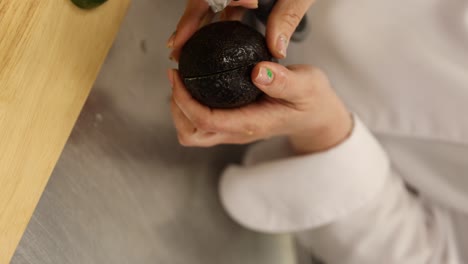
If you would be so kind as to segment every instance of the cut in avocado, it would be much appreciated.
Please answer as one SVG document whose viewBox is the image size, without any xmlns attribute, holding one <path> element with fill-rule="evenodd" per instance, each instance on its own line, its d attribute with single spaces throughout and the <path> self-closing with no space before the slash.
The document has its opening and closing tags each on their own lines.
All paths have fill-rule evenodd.
<svg viewBox="0 0 468 264">
<path fill-rule="evenodd" d="M 179 63 L 179 71 L 186 87 L 190 94 L 201 103 L 212 108 L 235 108 L 244 106 L 257 100 L 263 93 L 251 82 L 251 72 L 255 65 L 262 61 L 272 61 L 272 56 L 268 50 L 264 36 L 255 29 L 236 21 L 225 21 L 210 24 L 202 28 L 187 41 L 182 50 Z"/>
<path fill-rule="evenodd" d="M 71 0 L 75 5 L 81 8 L 86 9 L 91 9 L 99 6 L 107 1 L 108 0 Z"/>
</svg>

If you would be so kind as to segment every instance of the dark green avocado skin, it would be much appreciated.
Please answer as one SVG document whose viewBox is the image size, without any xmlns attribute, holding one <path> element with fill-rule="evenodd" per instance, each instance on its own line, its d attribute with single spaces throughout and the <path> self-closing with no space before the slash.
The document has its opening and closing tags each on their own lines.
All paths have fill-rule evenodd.
<svg viewBox="0 0 468 264">
<path fill-rule="evenodd" d="M 205 77 L 185 78 L 184 81 L 185 85 L 195 99 L 213 108 L 232 108 L 241 107 L 256 100 L 262 93 L 259 89 L 255 87 L 251 81 L 251 73 L 253 66 L 251 65 L 213 75 L 203 76 Z"/>
<path fill-rule="evenodd" d="M 256 100 L 263 93 L 251 82 L 251 71 L 256 64 L 261 61 L 271 61 L 272 57 L 268 50 L 264 36 L 254 29 L 237 21 L 225 21 L 210 24 L 202 28 L 191 37 L 183 47 L 179 61 L 179 71 L 186 87 L 190 94 L 201 103 L 213 108 L 234 108 L 244 106 Z"/>
<path fill-rule="evenodd" d="M 108 0 L 71 0 L 75 5 L 83 9 L 91 9 L 96 7 L 106 2 Z"/>
</svg>

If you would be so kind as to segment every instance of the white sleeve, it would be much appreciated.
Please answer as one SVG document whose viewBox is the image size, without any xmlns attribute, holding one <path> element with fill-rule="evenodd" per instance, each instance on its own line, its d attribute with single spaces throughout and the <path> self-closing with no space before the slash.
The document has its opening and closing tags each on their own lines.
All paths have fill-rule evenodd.
<svg viewBox="0 0 468 264">
<path fill-rule="evenodd" d="M 229 215 L 243 226 L 258 231 L 272 233 L 294 232 L 307 247 L 328 264 L 369 264 L 373 263 L 390 264 L 446 263 L 459 264 L 450 234 L 450 225 L 447 214 L 441 209 L 426 204 L 407 190 L 401 178 L 390 169 L 389 159 L 380 145 L 359 119 L 355 116 L 355 126 L 351 135 L 347 140 L 334 148 L 324 152 L 301 156 L 294 156 L 286 139 L 282 138 L 261 142 L 250 149 L 242 166 L 231 166 L 226 169 L 220 181 L 220 193 L 222 203 Z"/>
</svg>

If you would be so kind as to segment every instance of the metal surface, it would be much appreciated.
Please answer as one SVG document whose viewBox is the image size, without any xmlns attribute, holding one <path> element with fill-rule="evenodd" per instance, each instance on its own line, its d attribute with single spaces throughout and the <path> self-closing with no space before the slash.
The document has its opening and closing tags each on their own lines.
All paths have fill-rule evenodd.
<svg viewBox="0 0 468 264">
<path fill-rule="evenodd" d="M 257 234 L 241 228 L 228 218 L 219 204 L 217 194 L 217 179 L 225 164 L 239 160 L 243 151 L 242 147 L 220 147 L 209 149 L 187 149 L 179 146 L 169 113 L 169 100 L 170 90 L 166 77 L 166 69 L 171 66 L 168 61 L 165 42 L 183 9 L 184 1 L 136 0 L 97 81 L 13 259 L 12 264 L 126 263 L 191 264 L 230 263 L 257 264 L 292 263 L 291 245 L 287 238 Z"/>
</svg>

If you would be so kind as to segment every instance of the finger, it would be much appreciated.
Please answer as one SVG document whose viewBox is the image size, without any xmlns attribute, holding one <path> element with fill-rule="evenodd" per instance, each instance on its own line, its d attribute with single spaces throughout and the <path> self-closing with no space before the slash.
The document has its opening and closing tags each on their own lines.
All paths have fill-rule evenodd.
<svg viewBox="0 0 468 264">
<path fill-rule="evenodd" d="M 258 0 L 234 0 L 230 2 L 229 6 L 238 7 L 242 7 L 250 9 L 254 9 L 258 8 Z"/>
<path fill-rule="evenodd" d="M 216 133 L 216 135 L 211 137 L 200 140 L 198 140 L 196 144 L 199 146 L 204 147 L 209 147 L 217 145 L 226 144 L 247 144 L 259 140 L 258 138 L 252 137 L 251 137 L 244 135 L 225 133 Z"/>
<path fill-rule="evenodd" d="M 180 109 L 175 102 L 174 97 L 175 96 L 171 96 L 170 107 L 173 121 L 176 128 L 179 134 L 192 134 L 197 132 L 197 129 L 190 121 Z M 174 88 L 174 70 L 170 69 L 167 71 L 167 75 L 172 89 Z"/>
<path fill-rule="evenodd" d="M 245 144 L 250 143 L 257 140 L 229 134 L 221 133 L 207 133 L 203 134 L 195 134 L 189 137 L 183 138 L 179 137 L 179 143 L 184 146 L 189 147 L 212 147 L 217 145 L 226 144 Z"/>
<path fill-rule="evenodd" d="M 198 132 L 188 137 L 182 138 L 184 139 L 179 138 L 179 142 L 185 146 L 200 147 L 210 147 L 223 144 L 245 144 L 253 142 L 259 140 L 258 136 L 233 133 L 226 133 L 218 132 L 220 133 L 208 132 L 202 133 Z"/>
<path fill-rule="evenodd" d="M 208 5 L 205 1 L 193 0 L 189 0 L 185 10 L 177 26 L 176 32 L 173 35 L 168 42 L 168 47 L 173 49 L 171 56 L 174 60 L 178 60 L 180 54 L 180 50 L 188 39 L 198 30 L 200 26 L 207 14 L 211 12 Z"/>
<path fill-rule="evenodd" d="M 229 6 L 225 8 L 221 14 L 220 19 L 222 21 L 241 21 L 246 11 L 246 9 L 241 7 L 235 7 Z"/>
<path fill-rule="evenodd" d="M 310 100 L 311 95 L 313 97 L 313 90 L 316 76 L 315 69 L 312 67 L 303 65 L 293 66 L 289 69 L 279 64 L 271 62 L 259 62 L 254 68 L 252 72 L 252 80 L 257 87 L 270 97 L 283 100 L 287 102 L 289 106 L 293 106 L 305 100 L 303 99 Z"/>
<path fill-rule="evenodd" d="M 245 107 L 233 109 L 211 109 L 203 105 L 202 105 L 191 96 L 186 89 L 177 71 L 173 69 L 174 73 L 174 84 L 173 95 L 176 103 L 188 119 L 193 123 L 195 127 L 204 131 L 230 133 L 236 133 L 248 135 L 255 134 L 263 134 L 264 131 L 268 131 L 268 126 L 267 122 L 268 118 L 264 115 L 270 115 L 274 114 L 275 110 L 265 111 L 266 103 L 249 105 Z"/>
<path fill-rule="evenodd" d="M 191 146 L 208 147 L 216 145 L 222 142 L 222 137 L 220 134 L 212 132 L 208 132 L 197 129 L 185 115 L 178 106 L 175 102 L 174 97 L 171 100 L 171 110 L 173 121 L 177 131 L 178 140 L 181 145 L 186 146 Z"/>
<path fill-rule="evenodd" d="M 204 26 L 212 22 L 214 17 L 216 16 L 216 14 L 210 10 L 205 14 L 205 15 L 201 21 L 199 25 L 199 29 Z"/>
<path fill-rule="evenodd" d="M 198 102 L 190 95 L 182 81 L 180 75 L 177 70 L 173 69 L 173 94 L 174 100 L 180 109 L 189 120 L 197 127 L 203 130 L 207 131 L 211 131 L 216 130 L 206 125 L 206 120 L 211 119 L 212 112 L 210 108 L 202 105 Z"/>
<path fill-rule="evenodd" d="M 171 112 L 173 121 L 176 129 L 179 135 L 179 139 L 180 141 L 180 136 L 190 136 L 196 133 L 197 133 L 197 129 L 190 121 L 180 109 L 175 102 L 173 98 L 171 100 Z"/>
<path fill-rule="evenodd" d="M 266 36 L 269 49 L 276 58 L 285 58 L 287 54 L 287 49 L 290 39 L 303 17 L 315 0 L 297 0 L 293 1 L 289 0 L 278 0 L 269 16 L 266 29 Z"/>
<path fill-rule="evenodd" d="M 253 134 L 247 135 L 243 133 L 220 133 L 218 138 L 215 140 L 218 140 L 217 144 L 246 144 L 263 139 L 257 135 Z"/>
</svg>

